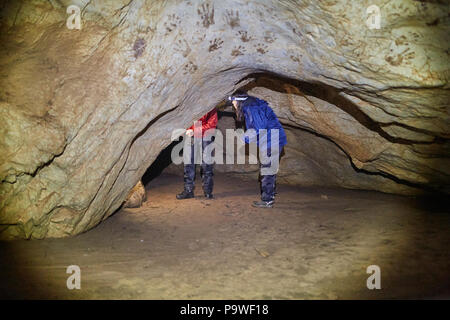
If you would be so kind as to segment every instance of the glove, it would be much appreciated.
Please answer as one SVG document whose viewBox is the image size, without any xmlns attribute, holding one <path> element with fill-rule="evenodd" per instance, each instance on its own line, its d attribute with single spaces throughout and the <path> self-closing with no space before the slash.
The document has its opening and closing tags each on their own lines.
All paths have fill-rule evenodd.
<svg viewBox="0 0 450 320">
<path fill-rule="evenodd" d="M 192 129 L 188 129 L 187 131 L 186 129 L 186 134 L 188 137 L 192 137 L 194 135 L 194 131 Z"/>
</svg>

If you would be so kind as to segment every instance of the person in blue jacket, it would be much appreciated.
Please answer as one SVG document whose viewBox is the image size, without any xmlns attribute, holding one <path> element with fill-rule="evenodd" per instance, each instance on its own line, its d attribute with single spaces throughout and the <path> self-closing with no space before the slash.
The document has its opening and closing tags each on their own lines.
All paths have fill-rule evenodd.
<svg viewBox="0 0 450 320">
<path fill-rule="evenodd" d="M 227 99 L 231 101 L 236 112 L 236 120 L 240 122 L 245 121 L 246 130 L 245 139 L 245 143 L 256 142 L 259 149 L 261 176 L 261 201 L 254 201 L 253 206 L 257 207 L 272 208 L 275 198 L 276 176 L 278 169 L 279 159 L 282 152 L 283 148 L 287 143 L 286 135 L 283 128 L 275 114 L 266 101 L 249 95 L 242 91 L 238 91 Z"/>
</svg>

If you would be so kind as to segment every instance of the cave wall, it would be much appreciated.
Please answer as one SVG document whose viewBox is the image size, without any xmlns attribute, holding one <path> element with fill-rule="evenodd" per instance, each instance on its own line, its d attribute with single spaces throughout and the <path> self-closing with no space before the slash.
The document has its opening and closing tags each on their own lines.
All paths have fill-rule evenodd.
<svg viewBox="0 0 450 320">
<path fill-rule="evenodd" d="M 169 144 L 172 128 L 185 128 L 245 82 L 239 82 L 249 75 L 264 72 L 327 89 L 324 94 L 313 90 L 304 96 L 295 92 L 286 96 L 293 101 L 274 107 L 280 115 L 299 125 L 328 136 L 346 152 L 355 166 L 363 170 L 387 175 L 417 185 L 448 193 L 449 118 L 448 93 L 449 18 L 447 5 L 438 1 L 376 1 L 382 9 L 381 29 L 370 29 L 365 25 L 366 9 L 373 2 L 323 1 L 144 1 L 140 0 L 106 1 L 34 1 L 2 1 L 0 20 L 0 142 L 0 237 L 5 239 L 57 237 L 74 235 L 94 227 L 117 209 L 162 149 Z M 81 29 L 68 29 L 66 8 L 73 3 L 81 9 Z M 336 112 L 335 117 L 327 118 L 328 129 L 321 125 L 319 119 Z M 357 110 L 358 114 L 338 111 L 349 106 Z M 369 120 L 370 128 L 363 129 L 359 118 Z"/>
</svg>

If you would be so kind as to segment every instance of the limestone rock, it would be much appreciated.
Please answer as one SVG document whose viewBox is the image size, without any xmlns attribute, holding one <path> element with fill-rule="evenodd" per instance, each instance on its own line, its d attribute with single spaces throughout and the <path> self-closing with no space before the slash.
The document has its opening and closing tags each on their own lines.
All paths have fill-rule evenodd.
<svg viewBox="0 0 450 320">
<path fill-rule="evenodd" d="M 147 200 L 145 187 L 144 186 L 141 180 L 131 189 L 123 205 L 124 208 L 137 208 L 141 206 L 143 202 Z"/>
<path fill-rule="evenodd" d="M 280 92 L 271 102 L 284 123 L 310 130 L 327 137 L 348 155 L 355 166 L 362 170 L 413 186 L 449 193 L 449 102 L 448 80 L 449 24 L 448 7 L 445 2 L 381 0 L 376 3 L 381 9 L 381 24 L 378 30 L 366 26 L 368 1 L 322 1 L 261 0 L 249 3 L 237 0 L 183 1 L 51 1 L 6 1 L 1 5 L 0 22 L 0 114 L 2 125 L 0 140 L 0 234 L 2 238 L 38 238 L 74 235 L 90 229 L 105 219 L 121 206 L 130 191 L 162 149 L 169 145 L 172 129 L 185 128 L 246 82 L 246 77 L 263 72 L 270 77 L 301 83 L 293 93 Z M 68 29 L 66 8 L 73 3 L 80 8 L 81 29 Z M 263 96 L 273 89 L 269 88 L 254 91 Z"/>
</svg>

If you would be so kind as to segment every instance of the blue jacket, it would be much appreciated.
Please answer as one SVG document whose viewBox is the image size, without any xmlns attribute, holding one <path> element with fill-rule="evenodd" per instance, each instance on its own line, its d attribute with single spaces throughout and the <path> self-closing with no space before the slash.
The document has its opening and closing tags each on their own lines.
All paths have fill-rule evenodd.
<svg viewBox="0 0 450 320">
<path fill-rule="evenodd" d="M 248 143 L 256 141 L 261 150 L 271 146 L 271 136 L 270 129 L 279 129 L 279 150 L 288 143 L 287 141 L 285 132 L 277 117 L 266 101 L 253 97 L 249 97 L 243 104 L 242 110 L 245 120 L 247 130 L 252 129 L 256 130 L 256 135 L 252 136 L 245 136 L 245 142 Z M 260 145 L 260 137 L 261 139 L 260 130 L 265 128 L 267 131 L 267 146 Z"/>
</svg>

